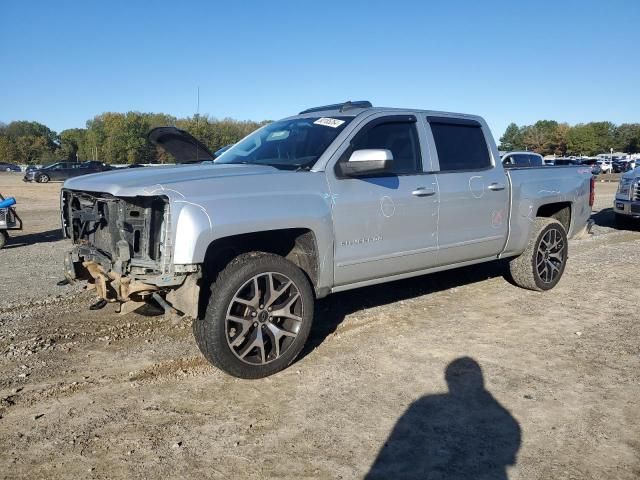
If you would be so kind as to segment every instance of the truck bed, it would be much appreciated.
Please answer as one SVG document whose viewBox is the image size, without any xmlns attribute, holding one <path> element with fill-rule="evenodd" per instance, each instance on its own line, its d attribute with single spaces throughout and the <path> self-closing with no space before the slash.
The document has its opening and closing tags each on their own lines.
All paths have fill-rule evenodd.
<svg viewBox="0 0 640 480">
<path fill-rule="evenodd" d="M 570 207 L 570 216 L 568 220 L 567 235 L 571 238 L 584 229 L 591 215 L 590 199 L 592 175 L 590 168 L 583 166 L 561 166 L 555 167 L 542 166 L 538 167 L 517 167 L 504 169 L 510 188 L 510 204 L 509 231 L 502 257 L 519 254 L 525 247 L 530 238 L 532 224 L 540 208 L 549 208 L 550 204 L 559 209 L 566 207 Z"/>
</svg>

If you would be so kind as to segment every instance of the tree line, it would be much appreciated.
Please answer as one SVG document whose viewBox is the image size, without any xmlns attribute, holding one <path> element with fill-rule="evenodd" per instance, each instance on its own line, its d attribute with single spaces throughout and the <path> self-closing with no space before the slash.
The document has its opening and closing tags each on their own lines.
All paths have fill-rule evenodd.
<svg viewBox="0 0 640 480">
<path fill-rule="evenodd" d="M 501 138 L 499 149 L 512 151 L 523 150 L 533 151 L 542 155 L 548 155 L 553 154 L 563 156 L 569 155 L 590 156 L 608 152 L 612 149 L 617 152 L 634 153 L 640 153 L 640 124 L 633 124 L 629 123 L 618 125 L 608 121 L 598 122 L 582 123 L 572 126 L 566 123 L 560 123 L 550 120 L 541 120 L 532 125 L 517 126 L 514 122 L 510 124 Z"/>
<path fill-rule="evenodd" d="M 234 143 L 268 122 L 240 121 L 227 118 L 220 120 L 204 115 L 180 118 L 161 113 L 146 113 L 136 112 L 118 113 L 108 112 L 98 115 L 86 122 L 86 128 L 67 129 L 57 133 L 41 123 L 28 121 L 15 121 L 8 124 L 0 124 L 0 161 L 22 164 L 43 164 L 64 160 L 76 161 L 97 160 L 113 164 L 154 163 L 168 163 L 174 161 L 171 157 L 148 141 L 147 134 L 154 127 L 172 125 L 187 131 L 214 151 L 226 145 Z"/>
<path fill-rule="evenodd" d="M 97 160 L 112 164 L 157 163 L 173 162 L 172 158 L 147 140 L 147 133 L 154 127 L 172 125 L 187 131 L 214 151 L 226 145 L 234 143 L 268 122 L 240 121 L 227 118 L 220 120 L 203 114 L 185 118 L 177 118 L 168 114 L 132 112 L 122 113 L 106 112 L 86 122 L 86 128 L 67 129 L 57 133 L 41 123 L 26 121 L 15 121 L 8 124 L 0 124 L 0 161 L 23 164 L 40 164 L 63 160 Z M 616 125 L 611 122 L 594 122 L 574 125 L 548 120 L 540 120 L 534 124 L 519 126 L 512 122 L 500 139 L 500 150 L 530 150 L 541 154 L 572 155 L 593 155 L 613 150 L 629 153 L 640 153 L 640 124 L 626 124 Z"/>
</svg>

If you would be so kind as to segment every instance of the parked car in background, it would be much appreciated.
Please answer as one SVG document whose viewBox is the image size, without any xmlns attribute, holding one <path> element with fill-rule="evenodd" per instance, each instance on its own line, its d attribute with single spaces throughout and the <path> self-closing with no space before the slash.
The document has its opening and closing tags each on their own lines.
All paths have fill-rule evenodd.
<svg viewBox="0 0 640 480">
<path fill-rule="evenodd" d="M 612 164 L 612 168 L 614 173 L 623 173 L 634 169 L 636 165 L 635 160 L 623 159 L 614 160 Z"/>
<path fill-rule="evenodd" d="M 612 171 L 612 161 L 610 160 L 598 160 L 597 163 L 600 166 L 602 173 L 611 173 Z"/>
<path fill-rule="evenodd" d="M 502 163 L 504 167 L 538 167 L 546 165 L 542 156 L 536 153 L 530 152 L 507 152 L 502 158 Z"/>
<path fill-rule="evenodd" d="M 600 165 L 596 163 L 591 166 L 591 171 L 593 175 L 599 175 L 602 173 L 602 169 Z"/>
<path fill-rule="evenodd" d="M 112 168 L 107 164 L 96 161 L 82 162 L 84 163 L 74 162 L 58 162 L 42 168 L 26 171 L 23 181 L 30 182 L 46 183 L 50 181 L 62 181 L 74 177 L 93 173 L 97 173 L 110 170 Z"/>
<path fill-rule="evenodd" d="M 640 167 L 623 174 L 620 179 L 613 207 L 615 216 L 616 224 L 621 227 L 626 228 L 632 226 L 633 222 L 637 226 L 640 219 Z"/>
<path fill-rule="evenodd" d="M 21 168 L 17 165 L 6 162 L 0 162 L 0 171 L 11 172 L 21 172 Z"/>
</svg>

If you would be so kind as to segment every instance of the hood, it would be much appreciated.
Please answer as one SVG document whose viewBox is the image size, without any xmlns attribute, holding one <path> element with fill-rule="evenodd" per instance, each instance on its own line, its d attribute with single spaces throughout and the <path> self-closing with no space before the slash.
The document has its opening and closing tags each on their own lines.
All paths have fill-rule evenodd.
<svg viewBox="0 0 640 480">
<path fill-rule="evenodd" d="M 622 176 L 622 178 L 626 178 L 633 179 L 637 177 L 640 177 L 640 167 L 636 167 L 635 169 L 625 172 Z"/>
<path fill-rule="evenodd" d="M 204 144 L 203 144 L 187 132 L 173 126 L 153 128 L 148 135 L 149 141 L 172 155 L 175 159 L 176 163 L 193 163 L 208 160 L 213 161 L 215 157 Z"/>
<path fill-rule="evenodd" d="M 271 166 L 222 164 L 218 165 L 212 165 L 190 164 L 191 165 L 177 165 L 115 170 L 71 178 L 64 183 L 64 188 L 83 191 L 108 193 L 117 196 L 141 196 L 148 195 L 159 188 L 176 189 L 188 188 L 189 182 L 207 181 L 219 178 L 256 175 L 278 174 L 279 170 Z"/>
</svg>

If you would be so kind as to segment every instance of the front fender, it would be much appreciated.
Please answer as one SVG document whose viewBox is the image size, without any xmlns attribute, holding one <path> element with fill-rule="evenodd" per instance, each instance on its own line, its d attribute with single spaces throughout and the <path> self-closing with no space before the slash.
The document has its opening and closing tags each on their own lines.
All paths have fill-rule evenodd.
<svg viewBox="0 0 640 480">
<path fill-rule="evenodd" d="M 295 187 L 287 181 L 288 174 L 280 176 L 279 188 L 268 188 L 269 191 L 242 193 L 237 193 L 241 188 L 230 194 L 223 192 L 211 195 L 190 195 L 172 201 L 172 220 L 175 230 L 173 250 L 173 264 L 197 264 L 203 262 L 209 245 L 216 240 L 236 235 L 273 230 L 296 228 L 304 228 L 312 231 L 316 239 L 318 251 L 318 287 L 331 286 L 333 279 L 333 231 L 331 215 L 330 197 L 323 181 L 320 189 L 317 180 L 325 176 L 321 173 L 301 173 L 295 173 L 296 183 Z M 316 177 L 314 182 L 304 181 L 308 175 Z M 286 189 L 290 185 L 292 190 Z"/>
</svg>

